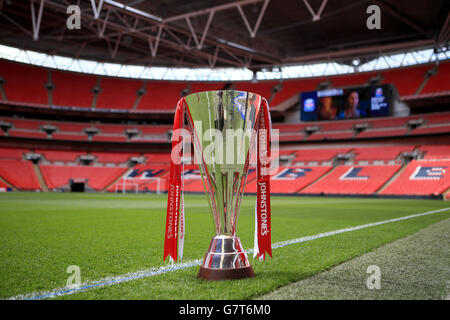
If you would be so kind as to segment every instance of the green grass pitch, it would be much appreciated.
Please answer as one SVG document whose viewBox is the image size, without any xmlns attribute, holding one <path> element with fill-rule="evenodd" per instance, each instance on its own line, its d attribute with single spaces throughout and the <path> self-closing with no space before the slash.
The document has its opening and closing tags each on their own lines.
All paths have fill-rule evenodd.
<svg viewBox="0 0 450 320">
<path fill-rule="evenodd" d="M 163 195 L 69 194 L 46 193 L 0 193 L 0 298 L 6 299 L 18 295 L 51 290 L 64 287 L 70 274 L 66 273 L 67 266 L 74 265 L 80 266 L 82 282 L 93 281 L 169 264 L 162 261 L 167 196 Z M 384 244 L 413 233 L 431 224 L 450 217 L 450 210 L 434 214 L 345 233 L 279 248 L 273 251 L 273 257 L 263 262 L 249 257 L 256 274 L 256 278 L 234 281 L 210 282 L 197 279 L 198 266 L 60 297 L 58 299 L 251 299 L 271 291 L 280 286 L 305 278 L 374 249 Z M 272 243 L 404 216 L 449 207 L 444 201 L 380 199 L 281 197 L 273 196 L 272 201 Z M 202 258 L 213 235 L 213 221 L 204 195 L 186 195 L 186 238 L 184 250 L 184 261 Z M 244 196 L 237 231 L 245 249 L 252 248 L 254 233 L 254 196 Z"/>
</svg>

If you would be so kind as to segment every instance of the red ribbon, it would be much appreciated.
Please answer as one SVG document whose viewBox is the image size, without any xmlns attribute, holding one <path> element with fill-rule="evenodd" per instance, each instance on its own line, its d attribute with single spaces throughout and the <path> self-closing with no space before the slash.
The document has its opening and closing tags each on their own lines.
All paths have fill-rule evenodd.
<svg viewBox="0 0 450 320">
<path fill-rule="evenodd" d="M 168 191 L 167 213 L 166 220 L 165 240 L 164 251 L 164 261 L 169 255 L 175 261 L 177 261 L 178 222 L 180 210 L 181 192 L 181 169 L 182 163 L 180 154 L 174 154 L 174 151 L 179 152 L 181 148 L 174 148 L 182 142 L 182 135 L 178 135 L 178 140 L 175 136 L 172 140 L 172 150 L 170 172 Z M 185 100 L 181 99 L 178 104 L 176 109 L 174 121 L 173 132 L 175 132 L 183 126 L 184 116 L 183 108 Z"/>
<path fill-rule="evenodd" d="M 263 99 L 258 119 L 257 129 L 258 134 L 257 147 L 257 190 L 256 219 L 257 245 L 257 256 L 264 260 L 266 251 L 272 258 L 271 241 L 271 216 L 270 193 L 270 169 L 271 165 L 270 158 L 270 137 L 271 123 L 267 101 Z"/>
</svg>

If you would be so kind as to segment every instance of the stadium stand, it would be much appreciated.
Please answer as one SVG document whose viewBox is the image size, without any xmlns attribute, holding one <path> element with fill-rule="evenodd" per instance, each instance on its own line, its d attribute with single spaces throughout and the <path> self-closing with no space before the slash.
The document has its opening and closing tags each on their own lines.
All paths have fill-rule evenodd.
<svg viewBox="0 0 450 320">
<path fill-rule="evenodd" d="M 75 106 L 81 108 L 91 108 L 94 94 L 93 94 L 92 90 L 95 86 L 97 81 L 95 76 L 59 71 L 52 71 L 52 80 L 54 85 L 53 94 L 53 104 L 59 106 Z"/>
<path fill-rule="evenodd" d="M 203 183 L 201 179 L 201 174 L 198 168 L 198 166 L 194 165 L 187 165 L 189 166 L 185 166 L 185 169 L 183 174 L 184 176 L 184 183 L 185 191 L 188 192 L 204 192 L 204 187 Z"/>
<path fill-rule="evenodd" d="M 91 155 L 97 158 L 97 162 L 108 163 L 125 163 L 132 157 L 136 157 L 140 155 L 136 153 L 130 154 L 132 153 L 114 153 L 108 152 L 110 153 L 102 152 L 92 152 Z"/>
<path fill-rule="evenodd" d="M 0 159 L 7 159 L 18 160 L 22 160 L 23 158 L 24 153 L 28 151 L 29 150 L 24 149 L 12 148 L 0 148 Z"/>
<path fill-rule="evenodd" d="M 52 139 L 54 140 L 73 141 L 88 141 L 88 136 L 84 134 L 73 134 L 59 133 L 56 133 L 52 134 Z"/>
<path fill-rule="evenodd" d="M 47 134 L 41 131 L 33 131 L 17 130 L 13 129 L 8 131 L 8 135 L 11 137 L 31 138 L 32 139 L 45 139 L 47 138 Z"/>
<path fill-rule="evenodd" d="M 47 70 L 38 67 L 12 62 L 8 62 L 4 60 L 0 60 L 0 75 L 5 81 L 4 88 L 6 95 L 8 101 L 13 101 L 38 104 L 48 104 L 48 96 L 47 89 L 44 87 L 47 80 Z"/>
<path fill-rule="evenodd" d="M 314 133 L 308 136 L 306 140 L 335 140 L 346 139 L 350 139 L 356 134 L 352 131 L 347 131 L 343 132 L 322 132 Z"/>
<path fill-rule="evenodd" d="M 420 151 L 421 149 L 424 153 L 425 151 L 424 159 L 450 159 L 450 146 L 448 145 L 425 145 L 420 147 Z"/>
<path fill-rule="evenodd" d="M 64 187 L 69 188 L 70 179 L 80 179 L 86 181 L 88 187 L 96 191 L 101 191 L 123 174 L 128 169 L 124 168 L 88 166 L 64 165 L 48 165 L 42 164 L 40 167 L 42 174 L 49 189 L 55 189 Z"/>
<path fill-rule="evenodd" d="M 35 152 L 44 156 L 44 158 L 48 161 L 58 161 L 71 162 L 75 162 L 80 155 L 84 154 L 84 153 L 72 151 L 66 151 L 48 150 L 44 150 L 37 149 Z"/>
<path fill-rule="evenodd" d="M 288 167 L 281 167 L 275 175 L 271 179 L 271 193 L 285 194 L 296 193 L 304 188 L 332 169 L 332 166 L 319 166 L 315 167 L 293 166 Z M 246 185 L 245 193 L 256 193 L 256 181 L 254 180 Z"/>
<path fill-rule="evenodd" d="M 430 65 L 426 65 L 424 66 L 420 66 L 412 67 L 404 69 L 392 70 L 382 72 L 382 76 L 384 79 L 383 83 L 394 83 L 400 96 L 404 96 L 411 95 L 415 94 L 417 90 L 424 80 L 425 73 L 434 66 Z M 407 73 L 407 76 L 404 74 Z"/>
<path fill-rule="evenodd" d="M 29 190 L 27 191 L 41 190 L 39 182 L 35 174 L 32 163 L 28 161 L 22 160 L 0 160 L 0 176 L 6 181 L 20 190 Z"/>
<path fill-rule="evenodd" d="M 338 154 L 344 154 L 349 152 L 351 148 L 339 148 L 335 149 L 329 148 L 325 148 L 323 149 L 309 149 L 299 150 L 295 152 L 295 157 L 293 161 L 294 164 L 300 162 L 307 163 L 305 162 L 326 161 L 331 161 L 333 157 L 334 157 Z"/>
<path fill-rule="evenodd" d="M 438 92 L 447 91 L 449 90 L 450 78 L 450 62 L 445 62 L 438 65 L 438 73 L 433 76 L 431 76 L 424 87 L 421 92 L 423 94 Z"/>
<path fill-rule="evenodd" d="M 302 123 L 274 123 L 273 127 L 280 130 L 280 142 L 291 144 L 279 152 L 286 160 L 272 180 L 272 193 L 325 194 L 424 195 L 445 194 L 449 187 L 445 159 L 450 159 L 449 146 L 442 141 L 434 143 L 433 136 L 450 133 L 450 111 L 397 117 Z M 95 150 L 96 144 L 143 143 L 167 144 L 171 125 L 107 124 L 98 119 L 85 118 L 81 115 L 74 121 L 47 120 L 40 116 L 34 117 L 28 113 L 26 118 L 1 114 L 0 121 L 5 124 L 0 131 L 2 141 L 12 140 L 16 147 L 0 147 L 1 178 L 20 190 L 45 190 L 43 183 L 51 189 L 67 187 L 70 179 L 88 179 L 88 189 L 114 192 L 127 175 L 133 175 L 124 190 L 156 191 L 158 181 L 144 176 L 160 170 L 159 191 L 167 191 L 166 178 L 171 155 L 160 150 L 122 152 L 115 146 L 105 150 Z M 275 108 L 303 91 L 316 90 L 319 84 L 327 80 L 332 88 L 346 87 L 366 84 L 373 76 L 381 76 L 384 83 L 394 83 L 401 97 L 415 95 L 421 86 L 421 94 L 447 92 L 450 63 L 445 62 L 438 65 L 436 74 L 425 74 L 435 66 L 430 64 L 394 70 L 347 75 L 313 78 L 230 83 L 220 82 L 201 83 L 176 81 L 147 81 L 95 76 L 41 68 L 0 60 L 0 75 L 5 81 L 3 86 L 7 100 L 3 103 L 26 103 L 36 107 L 36 114 L 44 107 L 49 108 L 50 95 L 54 106 L 79 107 L 82 114 L 90 108 L 129 112 L 172 113 L 176 103 L 182 95 L 199 91 L 222 89 L 226 87 L 260 93 L 270 100 L 271 107 Z M 186 192 L 203 192 L 203 184 L 199 178 L 198 168 L 186 167 Z M 426 180 L 420 187 L 421 176 L 427 173 L 418 167 L 424 160 L 434 160 L 430 173 L 444 178 Z M 31 150 L 43 156 L 38 167 L 24 158 Z M 83 151 L 69 150 L 71 142 L 88 142 L 91 147 Z M 255 193 L 255 173 L 250 171 L 245 192 Z M 81 167 L 79 157 L 83 155 L 93 155 L 93 164 Z M 411 163 L 399 157 L 403 152 L 419 151 Z M 418 142 L 398 143 L 404 136 L 421 139 L 429 135 L 430 139 Z M 142 157 L 144 163 L 133 166 L 129 161 L 131 157 Z M 63 150 L 53 150 L 52 142 L 68 144 Z M 412 175 L 417 169 L 420 175 L 410 181 L 404 175 Z M 30 138 L 43 145 L 21 147 L 21 143 L 36 143 Z M 55 127 L 56 132 L 48 133 L 43 128 L 48 125 Z M 132 128 L 137 134 L 131 138 L 125 133 Z M 99 131 L 90 136 L 85 131 L 91 128 Z M 423 121 L 416 126 L 409 126 L 412 120 Z M 36 167 L 41 169 L 44 182 L 40 180 Z M 389 139 L 397 139 L 397 143 L 382 144 Z M 367 129 L 355 130 L 356 125 L 365 125 Z M 46 85 L 50 80 L 52 85 L 47 90 Z M 299 145 L 300 140 L 309 146 Z M 94 94 L 95 86 L 100 89 Z"/>
<path fill-rule="evenodd" d="M 169 165 L 171 160 L 171 155 L 168 153 L 147 153 L 143 155 L 147 160 L 146 162 L 149 164 L 164 164 Z"/>
<path fill-rule="evenodd" d="M 301 193 L 308 194 L 346 194 L 361 195 L 374 194 L 379 189 L 400 169 L 401 165 L 384 165 L 382 166 L 340 166 L 331 171 L 319 181 L 302 190 Z"/>
<path fill-rule="evenodd" d="M 142 86 L 142 81 L 108 78 L 103 78 L 100 85 L 101 91 L 98 95 L 96 106 L 96 108 L 111 109 L 132 109 L 136 100 L 138 91 Z"/>
<path fill-rule="evenodd" d="M 118 180 L 115 183 L 108 187 L 107 191 L 112 192 L 133 192 L 136 190 L 143 192 L 163 192 L 167 191 L 167 181 L 166 177 L 169 172 L 169 166 L 149 165 L 138 165 L 130 169 Z M 158 188 L 158 182 L 159 184 L 159 191 Z M 159 178 L 159 183 L 157 179 L 157 178 Z"/>
<path fill-rule="evenodd" d="M 450 164 L 450 160 L 413 160 L 401 173 L 397 179 L 380 192 L 380 194 L 387 195 L 437 195 L 446 191 L 450 186 L 450 176 L 449 172 Z"/>
<path fill-rule="evenodd" d="M 201 91 L 222 89 L 227 85 L 223 82 L 200 83 L 175 81 L 145 81 L 110 77 L 102 77 L 100 81 L 98 76 L 79 74 L 79 73 L 45 69 L 8 61 L 0 60 L 0 77 L 4 78 L 6 82 L 4 86 L 8 101 L 31 103 L 39 105 L 49 105 L 48 91 L 45 86 L 48 81 L 47 73 L 51 71 L 53 105 L 86 108 L 96 107 L 100 109 L 129 110 L 133 108 L 138 96 L 138 90 L 146 88 L 136 109 L 146 110 L 173 111 L 178 100 L 182 95 Z M 230 85 L 237 90 L 251 91 L 262 95 L 268 99 L 272 98 L 270 102 L 271 107 L 275 107 L 303 91 L 315 90 L 319 84 L 329 80 L 333 88 L 361 85 L 366 84 L 370 78 L 378 74 L 373 72 L 367 72 L 359 74 L 301 79 L 289 79 L 282 82 L 270 80 L 256 83 L 246 82 L 235 82 Z M 415 95 L 425 78 L 425 73 L 434 67 L 433 63 L 394 70 L 387 70 L 380 73 L 384 84 L 394 83 L 401 97 Z M 421 93 L 432 93 L 450 91 L 448 78 L 450 63 L 443 63 L 439 64 L 437 74 L 429 78 Z M 99 87 L 96 104 L 93 104 L 94 94 L 92 89 Z M 26 77 L 20 76 L 24 74 L 30 75 Z M 407 71 L 408 77 L 404 76 Z"/>
<path fill-rule="evenodd" d="M 181 96 L 183 90 L 186 89 L 187 85 L 188 84 L 180 82 L 158 81 L 148 81 L 146 88 L 146 94 L 144 94 L 139 104 L 138 109 L 143 110 L 174 110 L 177 102 Z"/>
<path fill-rule="evenodd" d="M 445 125 L 425 126 L 414 129 L 410 134 L 413 135 L 434 134 L 437 133 L 446 133 L 450 132 L 450 124 L 443 124 Z"/>
<path fill-rule="evenodd" d="M 400 154 L 404 152 L 410 152 L 414 150 L 415 146 L 408 146 L 379 146 L 378 147 L 354 148 L 352 151 L 355 156 L 354 161 L 364 161 L 385 160 L 393 160 L 397 159 Z"/>
</svg>

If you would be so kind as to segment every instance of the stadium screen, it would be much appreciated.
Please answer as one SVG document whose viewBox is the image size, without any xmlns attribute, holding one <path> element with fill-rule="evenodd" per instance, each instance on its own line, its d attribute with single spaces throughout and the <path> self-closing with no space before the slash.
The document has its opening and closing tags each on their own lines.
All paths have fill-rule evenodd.
<svg viewBox="0 0 450 320">
<path fill-rule="evenodd" d="M 300 94 L 301 120 L 306 121 L 334 120 L 345 119 L 390 116 L 392 100 L 391 87 L 388 85 L 381 86 L 361 87 L 357 88 L 337 89 L 332 89 L 320 91 L 303 92 Z"/>
</svg>

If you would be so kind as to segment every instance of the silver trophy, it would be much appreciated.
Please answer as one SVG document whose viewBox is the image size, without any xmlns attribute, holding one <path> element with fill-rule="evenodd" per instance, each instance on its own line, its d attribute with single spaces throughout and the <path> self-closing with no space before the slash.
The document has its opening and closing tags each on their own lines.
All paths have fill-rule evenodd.
<svg viewBox="0 0 450 320">
<path fill-rule="evenodd" d="M 199 166 L 208 200 L 213 216 L 215 228 L 215 235 L 212 239 L 197 277 L 212 280 L 237 279 L 253 277 L 254 273 L 240 240 L 236 235 L 236 230 L 241 202 L 245 187 L 250 158 L 255 149 L 256 135 L 255 128 L 261 102 L 263 98 L 257 94 L 239 91 L 206 91 L 185 96 L 187 122 L 193 137 L 195 159 Z"/>
</svg>

